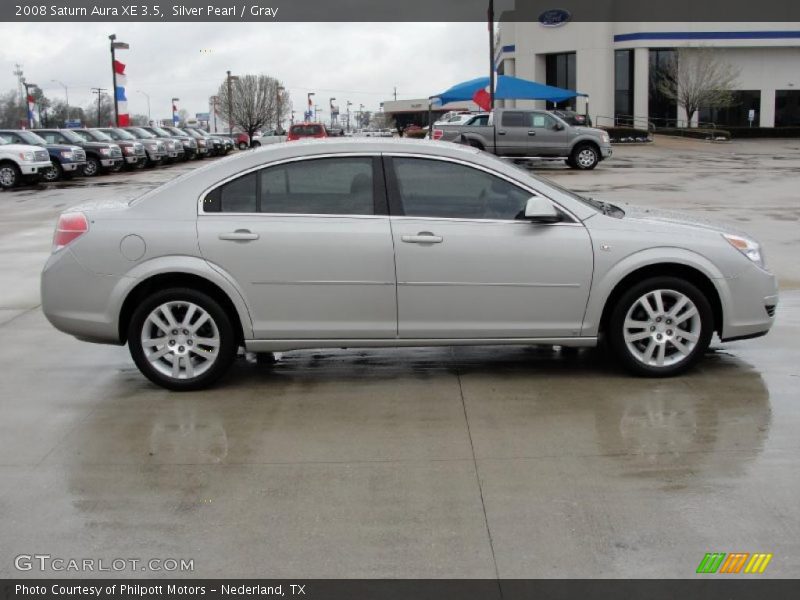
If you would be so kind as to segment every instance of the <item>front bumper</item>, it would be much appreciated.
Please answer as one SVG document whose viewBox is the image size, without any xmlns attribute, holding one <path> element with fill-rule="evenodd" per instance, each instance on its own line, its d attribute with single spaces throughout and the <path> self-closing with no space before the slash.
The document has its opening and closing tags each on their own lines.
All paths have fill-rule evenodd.
<svg viewBox="0 0 800 600">
<path fill-rule="evenodd" d="M 107 168 L 111 167 L 115 167 L 123 163 L 123 158 L 105 158 L 100 160 L 101 166 Z"/>
<path fill-rule="evenodd" d="M 142 159 L 138 156 L 134 155 L 132 156 L 126 156 L 124 160 L 125 160 L 125 163 L 131 165 L 136 164 Z"/>
<path fill-rule="evenodd" d="M 62 170 L 65 172 L 73 172 L 81 170 L 86 163 L 85 161 L 83 162 L 71 162 L 61 163 Z"/>
<path fill-rule="evenodd" d="M 723 306 L 723 325 L 720 337 L 724 341 L 756 337 L 767 333 L 774 323 L 778 300 L 777 278 L 771 273 L 752 264 L 740 275 L 724 280 L 727 285 L 727 306 Z"/>
<path fill-rule="evenodd" d="M 613 152 L 611 147 L 612 146 L 609 145 L 605 146 L 601 146 L 601 154 L 603 159 L 606 159 L 611 157 Z"/>
<path fill-rule="evenodd" d="M 52 163 L 48 160 L 49 161 L 23 162 L 18 164 L 21 174 L 25 176 L 30 175 L 34 175 L 39 174 L 43 171 L 52 167 Z"/>
</svg>

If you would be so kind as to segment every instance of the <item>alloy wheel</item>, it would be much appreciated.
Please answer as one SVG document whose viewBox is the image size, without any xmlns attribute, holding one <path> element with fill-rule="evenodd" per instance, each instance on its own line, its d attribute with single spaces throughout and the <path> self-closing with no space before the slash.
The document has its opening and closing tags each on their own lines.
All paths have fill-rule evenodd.
<svg viewBox="0 0 800 600">
<path fill-rule="evenodd" d="M 188 301 L 170 301 L 160 305 L 150 312 L 143 324 L 140 341 L 145 357 L 158 372 L 173 379 L 191 379 L 200 376 L 210 369 L 219 358 L 221 339 L 219 328 L 209 313 L 198 305 Z"/>
<path fill-rule="evenodd" d="M 12 187 L 16 184 L 17 176 L 15 170 L 10 166 L 5 166 L 0 169 L 0 186 L 9 188 Z"/>
<path fill-rule="evenodd" d="M 665 289 L 656 289 L 646 293 L 633 302 L 626 315 L 623 326 L 623 339 L 630 354 L 639 362 L 647 366 L 664 367 L 676 365 L 688 359 L 700 339 L 702 328 L 701 316 L 696 305 L 688 296 L 675 290 Z"/>
<path fill-rule="evenodd" d="M 587 148 L 580 151 L 577 156 L 577 163 L 583 168 L 589 168 L 595 164 L 596 160 L 596 155 L 594 151 Z"/>
</svg>

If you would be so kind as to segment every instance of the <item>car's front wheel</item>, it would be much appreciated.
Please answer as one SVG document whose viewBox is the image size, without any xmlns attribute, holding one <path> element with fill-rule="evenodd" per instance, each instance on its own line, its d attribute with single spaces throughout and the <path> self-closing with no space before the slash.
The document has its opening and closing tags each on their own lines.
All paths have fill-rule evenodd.
<svg viewBox="0 0 800 600">
<path fill-rule="evenodd" d="M 58 161 L 51 161 L 52 166 L 48 169 L 42 171 L 42 177 L 45 182 L 55 182 L 63 178 L 63 169 Z"/>
<path fill-rule="evenodd" d="M 613 309 L 607 331 L 609 342 L 616 355 L 625 367 L 634 373 L 647 376 L 670 376 L 684 372 L 696 363 L 708 347 L 713 331 L 713 313 L 708 299 L 696 286 L 684 280 L 673 277 L 654 277 L 638 283 L 621 296 Z"/>
<path fill-rule="evenodd" d="M 247 143 L 243 141 L 240 141 L 238 144 L 239 150 L 245 150 L 249 147 Z"/>
<path fill-rule="evenodd" d="M 0 164 L 0 188 L 5 189 L 11 189 L 18 185 L 21 179 L 21 173 L 18 167 L 14 164 L 10 162 Z"/>
<path fill-rule="evenodd" d="M 183 391 L 202 389 L 211 385 L 225 373 L 236 356 L 237 344 L 235 329 L 229 316 L 216 300 L 204 293 L 188 288 L 172 288 L 153 294 L 140 303 L 131 318 L 128 333 L 128 344 L 133 359 L 140 371 L 151 381 L 170 390 Z"/>
<path fill-rule="evenodd" d="M 96 176 L 100 172 L 101 168 L 100 161 L 96 158 L 91 156 L 87 156 L 86 162 L 83 168 L 83 172 L 86 177 L 91 177 Z"/>
<path fill-rule="evenodd" d="M 589 143 L 583 143 L 576 146 L 571 154 L 569 165 L 573 168 L 584 170 L 590 170 L 596 167 L 600 160 L 600 155 L 598 149 L 593 145 Z"/>
</svg>

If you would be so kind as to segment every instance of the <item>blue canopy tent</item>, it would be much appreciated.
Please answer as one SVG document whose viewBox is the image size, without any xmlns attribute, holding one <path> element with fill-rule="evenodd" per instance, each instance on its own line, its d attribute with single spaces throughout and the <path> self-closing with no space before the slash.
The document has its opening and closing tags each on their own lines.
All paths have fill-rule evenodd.
<svg viewBox="0 0 800 600">
<path fill-rule="evenodd" d="M 545 100 L 556 103 L 564 101 L 578 96 L 585 97 L 589 95 L 571 90 L 550 86 L 536 82 L 505 75 L 498 75 L 495 93 L 495 99 L 514 99 Z M 483 90 L 488 90 L 489 84 L 489 77 L 485 76 L 458 84 L 441 93 L 431 97 L 431 99 L 438 99 L 443 104 L 456 101 L 472 101 L 477 93 Z"/>
</svg>

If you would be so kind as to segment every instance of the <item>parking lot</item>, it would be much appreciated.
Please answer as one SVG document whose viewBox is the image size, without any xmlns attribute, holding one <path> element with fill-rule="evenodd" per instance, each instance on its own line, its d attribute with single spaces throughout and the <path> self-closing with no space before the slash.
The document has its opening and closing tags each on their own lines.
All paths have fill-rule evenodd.
<svg viewBox="0 0 800 600">
<path fill-rule="evenodd" d="M 763 241 L 768 264 L 779 277 L 782 290 L 776 326 L 768 336 L 747 342 L 715 343 L 698 369 L 677 379 L 633 379 L 609 363 L 600 351 L 566 352 L 551 348 L 450 348 L 300 351 L 283 354 L 273 366 L 242 359 L 216 389 L 178 395 L 154 386 L 137 371 L 125 347 L 86 345 L 54 330 L 39 310 L 39 274 L 48 254 L 57 213 L 83 200 L 133 196 L 200 164 L 192 163 L 0 193 L 0 458 L 0 576 L 42 576 L 41 572 L 15 570 L 14 556 L 40 553 L 66 558 L 193 559 L 194 571 L 173 576 L 245 577 L 268 572 L 271 577 L 504 578 L 692 577 L 705 552 L 766 552 L 775 554 L 763 577 L 793 577 L 800 569 L 800 394 L 800 263 L 800 140 L 742 141 L 718 144 L 658 137 L 653 145 L 615 146 L 614 157 L 591 172 L 572 171 L 562 164 L 538 165 L 535 171 L 577 191 L 604 200 L 685 211 L 743 229 Z M 154 573 L 121 572 L 123 576 L 149 576 Z"/>
</svg>

